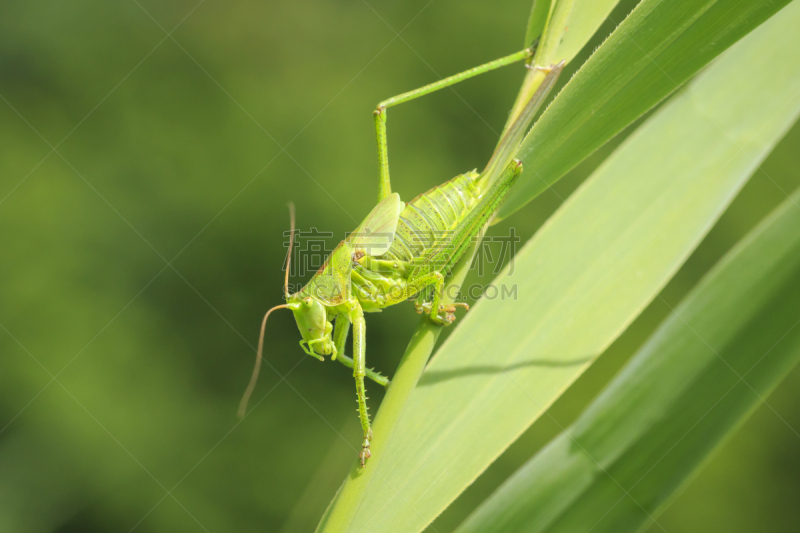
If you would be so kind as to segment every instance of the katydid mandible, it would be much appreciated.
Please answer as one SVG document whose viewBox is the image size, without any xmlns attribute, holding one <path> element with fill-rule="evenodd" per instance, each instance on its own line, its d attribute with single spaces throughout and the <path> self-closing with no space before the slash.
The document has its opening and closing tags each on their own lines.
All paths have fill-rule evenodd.
<svg viewBox="0 0 800 533">
<path fill-rule="evenodd" d="M 522 164 L 513 158 L 534 116 L 561 72 L 564 62 L 542 70 L 544 80 L 504 133 L 484 172 L 471 171 L 456 177 L 418 196 L 405 205 L 390 187 L 386 127 L 386 109 L 496 68 L 532 58 L 534 50 L 530 48 L 381 102 L 374 113 L 379 159 L 379 190 L 378 203 L 358 228 L 336 247 L 323 266 L 299 292 L 288 294 L 288 278 L 294 232 L 294 208 L 290 205 L 292 229 L 284 286 L 285 303 L 269 310 L 263 318 L 253 373 L 239 408 L 239 417 L 244 415 L 259 374 L 267 318 L 276 309 L 291 309 L 302 337 L 300 344 L 305 353 L 322 361 L 326 355 L 352 369 L 356 384 L 358 411 L 363 431 L 363 441 L 358 455 L 362 468 L 370 456 L 371 429 L 365 393 L 365 377 L 385 387 L 390 385 L 389 379 L 365 367 L 366 340 L 365 312 L 379 312 L 384 308 L 414 298 L 417 313 L 425 313 L 436 325 L 445 326 L 454 322 L 456 307 L 464 304 L 443 305 L 442 301 L 445 279 L 473 241 L 487 225 L 522 170 Z M 351 324 L 353 329 L 353 358 L 343 353 Z"/>
</svg>

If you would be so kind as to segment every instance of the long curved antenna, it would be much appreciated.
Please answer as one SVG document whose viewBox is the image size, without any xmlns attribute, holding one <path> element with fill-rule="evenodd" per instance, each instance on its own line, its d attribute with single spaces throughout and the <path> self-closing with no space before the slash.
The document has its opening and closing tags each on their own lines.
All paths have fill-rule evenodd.
<svg viewBox="0 0 800 533">
<path fill-rule="evenodd" d="M 287 300 L 289 296 L 288 289 L 290 267 L 295 231 L 295 207 L 293 203 L 289 201 L 288 205 L 290 213 L 290 243 L 286 263 L 285 274 L 284 293 Z"/>
<path fill-rule="evenodd" d="M 262 356 L 263 344 L 267 319 L 272 312 L 277 309 L 288 308 L 288 304 L 283 304 L 274 307 L 267 311 L 262 322 L 258 344 L 256 361 L 250 381 L 242 399 L 237 413 L 239 418 L 242 418 L 245 414 L 248 403 L 256 384 L 260 370 Z"/>
</svg>

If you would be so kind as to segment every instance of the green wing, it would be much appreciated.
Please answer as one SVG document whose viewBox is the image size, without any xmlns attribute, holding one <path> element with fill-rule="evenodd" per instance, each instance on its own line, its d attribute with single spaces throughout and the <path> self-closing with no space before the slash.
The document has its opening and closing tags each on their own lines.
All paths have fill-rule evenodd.
<svg viewBox="0 0 800 533">
<path fill-rule="evenodd" d="M 380 256 L 387 252 L 391 246 L 394 239 L 399 217 L 405 206 L 397 193 L 392 193 L 376 205 L 370 213 L 353 233 L 349 235 L 345 242 L 355 251 L 361 251 L 370 256 Z"/>
<path fill-rule="evenodd" d="M 350 274 L 356 251 L 372 256 L 378 256 L 387 252 L 393 242 L 400 214 L 405 206 L 397 193 L 393 193 L 376 205 L 371 212 L 355 231 L 348 236 L 346 240 L 340 243 L 314 277 L 302 290 L 303 295 L 311 296 L 330 306 L 337 305 L 350 298 Z"/>
<path fill-rule="evenodd" d="M 337 305 L 350 298 L 350 270 L 352 266 L 352 259 L 353 249 L 345 242 L 341 242 L 331 254 L 324 264 L 302 291 L 303 295 L 311 296 L 319 300 L 324 304 L 330 306 Z"/>
</svg>

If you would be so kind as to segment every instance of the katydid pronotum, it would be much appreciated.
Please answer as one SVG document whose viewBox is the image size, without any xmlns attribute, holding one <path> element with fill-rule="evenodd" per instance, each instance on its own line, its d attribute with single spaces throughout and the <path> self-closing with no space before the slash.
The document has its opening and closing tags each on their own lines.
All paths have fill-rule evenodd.
<svg viewBox="0 0 800 533">
<path fill-rule="evenodd" d="M 547 68 L 529 66 L 534 50 L 530 48 L 381 102 L 374 113 L 379 157 L 379 190 L 378 203 L 358 228 L 336 247 L 323 266 L 301 290 L 293 294 L 288 293 L 289 266 L 294 233 L 294 211 L 291 207 L 292 230 L 284 286 L 285 303 L 269 310 L 263 318 L 253 373 L 239 409 L 239 416 L 243 416 L 256 383 L 262 357 L 265 326 L 269 315 L 276 309 L 291 309 L 303 339 L 300 344 L 305 353 L 320 360 L 327 356 L 352 368 L 356 384 L 358 411 L 363 431 L 363 440 L 359 456 L 362 468 L 370 456 L 371 431 L 365 393 L 365 377 L 387 388 L 390 380 L 365 366 L 365 312 L 375 312 L 414 297 L 417 313 L 425 313 L 436 325 L 445 326 L 454 322 L 456 306 L 468 307 L 462 303 L 442 305 L 442 293 L 446 278 L 472 242 L 487 225 L 522 170 L 522 164 L 513 158 L 535 114 L 560 74 L 564 62 Z M 523 60 L 527 67 L 540 70 L 543 77 L 541 83 L 506 129 L 485 170 L 479 174 L 474 170 L 458 176 L 418 196 L 405 205 L 390 188 L 386 128 L 386 108 L 414 99 L 488 71 Z M 343 353 L 351 324 L 353 328 L 353 359 Z"/>
</svg>

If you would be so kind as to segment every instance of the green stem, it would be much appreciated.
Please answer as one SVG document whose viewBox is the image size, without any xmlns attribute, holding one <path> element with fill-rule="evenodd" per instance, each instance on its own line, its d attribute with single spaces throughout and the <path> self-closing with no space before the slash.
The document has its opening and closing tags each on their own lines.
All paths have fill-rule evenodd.
<svg viewBox="0 0 800 533">
<path fill-rule="evenodd" d="M 328 533 L 347 531 L 380 464 L 385 448 L 389 442 L 407 402 L 412 392 L 423 372 L 443 328 L 432 323 L 427 316 L 423 316 L 411 339 L 372 424 L 373 436 L 371 443 L 372 455 L 365 468 L 361 468 L 359 462 L 355 461 L 350 473 L 320 522 L 317 531 Z M 482 237 L 483 231 L 455 268 L 450 281 L 445 287 L 443 303 L 448 304 L 454 301 L 446 295 L 459 293 L 450 287 L 460 288 L 469 269 L 473 256 Z"/>
</svg>

